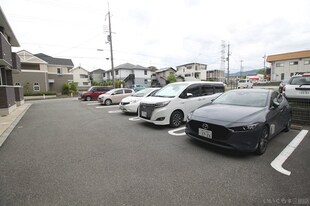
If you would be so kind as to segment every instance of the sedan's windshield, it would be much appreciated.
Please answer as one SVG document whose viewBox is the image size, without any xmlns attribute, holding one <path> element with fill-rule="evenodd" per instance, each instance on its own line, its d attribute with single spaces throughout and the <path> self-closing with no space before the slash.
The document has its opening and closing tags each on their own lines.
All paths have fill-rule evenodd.
<svg viewBox="0 0 310 206">
<path fill-rule="evenodd" d="M 146 88 L 146 89 L 141 90 L 131 96 L 138 97 L 143 97 L 150 93 L 150 92 L 154 90 L 155 89 L 150 88 Z"/>
<path fill-rule="evenodd" d="M 172 98 L 174 97 L 182 91 L 185 90 L 183 89 L 189 85 L 186 83 L 184 84 L 169 84 L 164 87 L 157 92 L 156 93 L 154 96 L 157 97 L 163 97 Z"/>
<path fill-rule="evenodd" d="M 255 90 L 251 91 L 245 90 L 233 90 L 231 91 L 223 94 L 215 100 L 214 99 L 213 103 L 222 104 L 234 105 L 241 106 L 262 107 L 265 107 L 267 104 L 268 95 L 268 91 L 259 91 Z"/>
</svg>

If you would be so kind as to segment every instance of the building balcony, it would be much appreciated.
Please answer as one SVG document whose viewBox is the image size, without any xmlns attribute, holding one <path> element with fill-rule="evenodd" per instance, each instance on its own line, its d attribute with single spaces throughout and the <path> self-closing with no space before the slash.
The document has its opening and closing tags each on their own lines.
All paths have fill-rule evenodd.
<svg viewBox="0 0 310 206">
<path fill-rule="evenodd" d="M 1 32 L 0 33 L 0 65 L 2 65 L 12 67 L 12 57 L 11 46 L 10 44 Z"/>
<path fill-rule="evenodd" d="M 15 53 L 13 51 L 12 56 L 12 67 L 13 71 L 21 72 L 21 64 L 19 56 Z"/>
</svg>

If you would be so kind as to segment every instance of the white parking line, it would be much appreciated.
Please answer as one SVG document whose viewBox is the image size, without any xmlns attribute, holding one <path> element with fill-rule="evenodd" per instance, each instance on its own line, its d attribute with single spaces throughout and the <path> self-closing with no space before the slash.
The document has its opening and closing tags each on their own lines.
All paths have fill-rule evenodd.
<svg viewBox="0 0 310 206">
<path fill-rule="evenodd" d="M 108 111 L 108 113 L 122 113 L 122 111 L 120 110 L 111 110 L 113 111 Z"/>
<path fill-rule="evenodd" d="M 177 136 L 181 136 L 186 135 L 185 132 L 179 133 L 175 133 L 181 130 L 184 130 L 186 128 L 184 127 L 180 127 L 182 128 L 178 128 L 173 130 L 171 130 L 167 132 L 171 135 Z"/>
<path fill-rule="evenodd" d="M 289 176 L 292 173 L 282 167 L 283 164 L 286 160 L 293 152 L 301 142 L 307 134 L 308 132 L 308 130 L 302 130 L 286 147 L 271 163 L 271 166 L 276 170 L 281 173 Z"/>
<path fill-rule="evenodd" d="M 140 119 L 140 117 L 133 117 L 128 119 L 131 121 L 139 121 Z"/>
<path fill-rule="evenodd" d="M 98 106 L 95 108 L 100 109 L 108 109 L 112 108 L 119 107 L 119 105 L 114 105 L 110 106 L 102 105 L 103 106 Z"/>
<path fill-rule="evenodd" d="M 101 103 L 96 102 L 94 103 L 87 103 L 88 106 L 93 105 L 99 105 Z"/>
</svg>

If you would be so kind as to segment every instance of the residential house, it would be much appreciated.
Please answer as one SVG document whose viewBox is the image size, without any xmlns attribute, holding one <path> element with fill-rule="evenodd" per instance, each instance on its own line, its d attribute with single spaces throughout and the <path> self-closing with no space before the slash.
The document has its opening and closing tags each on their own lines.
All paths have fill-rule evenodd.
<svg viewBox="0 0 310 206">
<path fill-rule="evenodd" d="M 114 79 L 117 80 L 123 80 L 125 83 L 124 87 L 130 87 L 134 85 L 134 84 L 138 84 L 143 86 L 148 87 L 151 85 L 151 77 L 152 73 L 151 72 L 152 68 L 148 68 L 138 65 L 134 65 L 129 63 L 125 63 L 118 66 L 114 68 L 114 75 L 115 73 Z M 103 75 L 103 80 L 106 81 L 112 81 L 112 69 L 105 71 Z"/>
<path fill-rule="evenodd" d="M 73 81 L 73 74 L 69 70 L 73 68 L 73 63 L 71 59 L 55 58 L 42 53 L 38 54 L 33 54 L 27 51 L 24 50 L 17 52 L 17 53 L 21 60 L 21 73 L 14 75 L 14 84 L 24 86 L 24 93 L 41 92 L 46 92 L 48 91 L 55 92 L 60 95 L 62 91 L 62 86 L 66 83 Z"/>
<path fill-rule="evenodd" d="M 106 70 L 100 69 L 95 69 L 97 70 L 92 70 L 94 71 L 90 72 L 90 77 L 91 81 L 96 82 L 103 82 L 103 75 L 105 71 Z"/>
<path fill-rule="evenodd" d="M 223 70 L 207 70 L 206 73 L 206 80 L 211 81 L 216 81 L 225 82 L 225 71 Z"/>
<path fill-rule="evenodd" d="M 177 69 L 176 75 L 178 79 L 184 79 L 184 81 L 202 80 L 206 80 L 206 76 L 207 66 L 206 64 L 196 63 L 191 63 L 182 65 L 176 67 Z"/>
<path fill-rule="evenodd" d="M 156 70 L 152 75 L 152 81 L 151 86 L 156 87 L 162 87 L 166 85 L 167 83 L 168 77 L 171 75 L 175 75 L 176 71 L 176 70 L 171 67 L 166 67 L 168 68 L 164 68 Z"/>
<path fill-rule="evenodd" d="M 12 53 L 12 47 L 20 47 L 19 43 L 4 14 L 0 6 L 0 116 L 10 115 L 9 114 L 16 109 L 16 107 L 24 103 L 23 88 L 19 86 L 14 86 L 13 80 L 13 74 L 19 73 L 21 69 L 20 60 L 16 53 Z"/>
<path fill-rule="evenodd" d="M 69 71 L 72 73 L 73 73 L 73 82 L 79 83 L 78 84 L 78 90 L 81 91 L 85 91 L 92 86 L 91 85 L 91 84 L 89 72 L 85 69 L 79 66 L 79 67 L 74 68 Z"/>
<path fill-rule="evenodd" d="M 301 51 L 286 53 L 271 55 L 270 54 L 267 58 L 267 62 L 271 63 L 271 81 L 281 81 L 288 78 L 293 75 L 297 73 L 309 73 L 310 71 L 310 50 L 304 50 L 306 51 Z"/>
</svg>

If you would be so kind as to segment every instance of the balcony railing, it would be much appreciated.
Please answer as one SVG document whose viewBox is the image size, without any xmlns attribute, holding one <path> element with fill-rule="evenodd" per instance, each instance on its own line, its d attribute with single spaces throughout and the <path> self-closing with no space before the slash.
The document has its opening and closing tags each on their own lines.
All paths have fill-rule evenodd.
<svg viewBox="0 0 310 206">
<path fill-rule="evenodd" d="M 10 66 L 11 68 L 12 64 L 12 57 L 11 46 L 9 42 L 7 40 L 0 31 L 0 65 Z"/>
</svg>

